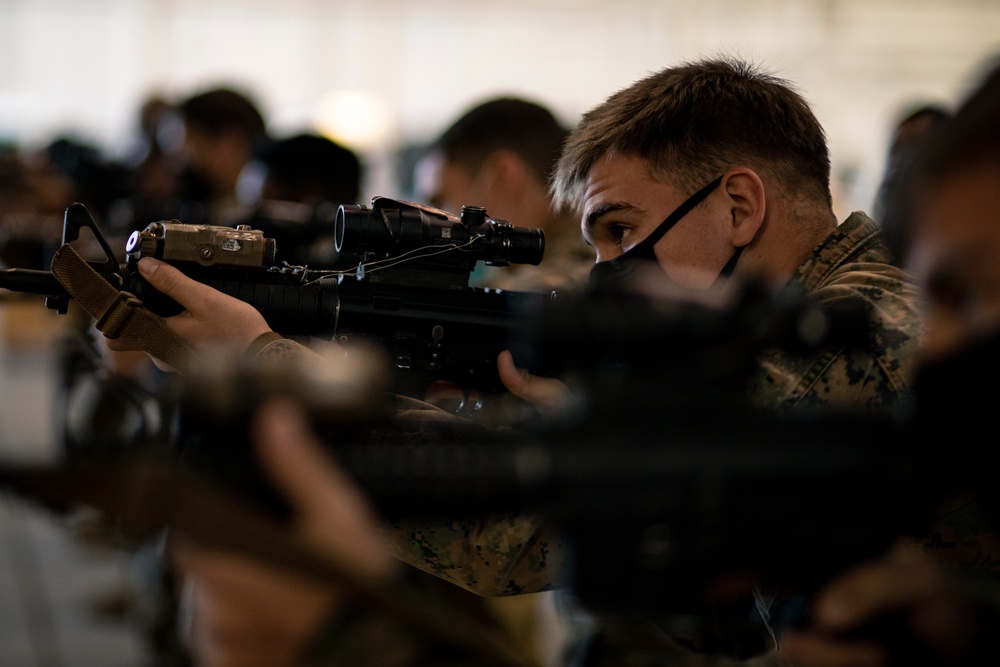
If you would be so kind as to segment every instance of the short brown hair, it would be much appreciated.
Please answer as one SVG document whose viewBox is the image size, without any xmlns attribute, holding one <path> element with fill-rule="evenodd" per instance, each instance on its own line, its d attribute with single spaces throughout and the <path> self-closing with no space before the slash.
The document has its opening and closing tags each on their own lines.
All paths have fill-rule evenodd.
<svg viewBox="0 0 1000 667">
<path fill-rule="evenodd" d="M 534 101 L 513 97 L 501 97 L 485 101 L 466 111 L 429 147 L 442 153 L 446 160 L 455 162 L 472 171 L 477 170 L 493 151 L 505 149 L 516 153 L 531 170 L 540 183 L 545 184 L 549 181 L 568 131 L 549 109 Z"/>
<path fill-rule="evenodd" d="M 195 127 L 213 135 L 229 131 L 234 131 L 244 135 L 249 143 L 263 143 L 267 133 L 265 121 L 258 107 L 248 94 L 229 88 L 221 87 L 202 91 L 192 95 L 178 104 L 178 109 L 185 124 Z"/>
<path fill-rule="evenodd" d="M 649 161 L 652 175 L 669 178 L 677 186 L 691 193 L 732 166 L 743 165 L 764 170 L 782 181 L 789 191 L 820 198 L 832 207 L 830 191 L 830 160 L 824 131 L 803 97 L 787 82 L 735 59 L 710 59 L 663 69 L 610 96 L 605 102 L 585 114 L 568 138 L 550 187 L 555 204 L 561 208 L 578 209 L 588 173 L 599 158 L 609 154 L 636 156 Z"/>
</svg>

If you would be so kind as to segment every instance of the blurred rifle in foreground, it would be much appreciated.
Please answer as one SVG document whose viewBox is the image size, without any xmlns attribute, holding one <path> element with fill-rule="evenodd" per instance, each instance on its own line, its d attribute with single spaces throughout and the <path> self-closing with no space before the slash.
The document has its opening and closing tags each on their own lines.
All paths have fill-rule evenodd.
<svg viewBox="0 0 1000 667">
<path fill-rule="evenodd" d="M 252 369 L 228 366 L 228 379 L 195 378 L 174 396 L 188 432 L 200 433 L 203 446 L 166 444 L 168 470 L 204 476 L 214 485 L 234 491 L 265 514 L 281 516 L 280 503 L 258 474 L 244 429 L 258 403 L 273 392 L 320 400 L 309 412 L 339 461 L 354 475 L 386 517 L 393 520 L 477 519 L 495 513 L 526 512 L 542 515 L 563 531 L 574 548 L 572 588 L 591 606 L 683 613 L 697 613 L 714 584 L 732 579 L 808 591 L 842 568 L 882 551 L 895 537 L 924 518 L 925 500 L 915 487 L 915 463 L 905 421 L 845 414 L 785 417 L 761 413 L 746 404 L 746 384 L 762 350 L 778 346 L 792 354 L 808 354 L 820 346 L 857 344 L 867 333 L 863 313 L 847 304 L 839 311 L 820 309 L 787 294 L 775 299 L 750 289 L 724 309 L 617 292 L 556 299 L 521 321 L 521 343 L 565 377 L 577 401 L 558 418 L 494 428 L 464 420 L 414 424 L 390 412 L 383 393 L 360 389 L 330 392 L 309 389 L 292 368 Z M 105 500 L 103 510 L 141 517 L 170 501 L 139 486 L 133 499 Z M 6 482 L 31 494 L 66 493 L 58 484 L 8 471 Z M 143 447 L 124 447 L 112 461 L 146 462 Z M 347 396 L 367 401 L 345 409 Z M 372 441 L 371 428 L 390 436 Z M 120 484 L 131 474 L 120 468 Z"/>
<path fill-rule="evenodd" d="M 312 270 L 305 266 L 274 265 L 275 243 L 258 230 L 186 224 L 176 221 L 153 222 L 127 239 L 123 264 L 83 205 L 74 203 L 65 212 L 62 245 L 53 262 L 54 272 L 25 269 L 0 270 L 0 288 L 45 295 L 47 306 L 64 314 L 72 297 L 66 281 L 85 287 L 101 280 L 122 295 L 133 295 L 141 304 L 124 297 L 126 308 L 141 307 L 163 317 L 179 313 L 180 305 L 151 287 L 137 272 L 138 260 L 148 255 L 174 264 L 188 276 L 256 307 L 275 331 L 287 336 L 316 336 L 344 342 L 363 340 L 381 345 L 394 371 L 393 390 L 417 397 L 434 381 L 460 384 L 473 398 L 502 390 L 496 371 L 496 355 L 508 345 L 511 318 L 549 295 L 470 287 L 469 277 L 478 262 L 500 266 L 515 263 L 540 263 L 544 252 L 544 237 L 541 229 L 522 228 L 488 217 L 484 208 L 464 207 L 461 218 L 426 206 L 379 197 L 372 200 L 372 208 L 342 205 L 338 208 L 334 232 L 339 264 L 351 269 Z M 80 246 L 84 229 L 89 229 L 104 258 L 86 263 L 99 277 L 90 275 L 74 257 L 71 244 Z M 133 314 L 114 305 L 96 304 L 98 327 L 119 326 Z M 69 267 L 60 277 L 55 271 L 58 261 Z"/>
<path fill-rule="evenodd" d="M 773 296 L 750 285 L 727 305 L 717 306 L 616 291 L 562 296 L 523 322 L 524 346 L 531 360 L 567 381 L 576 400 L 557 418 L 527 424 L 513 433 L 450 436 L 456 441 L 412 447 L 362 443 L 337 449 L 337 458 L 361 481 L 386 516 L 402 519 L 480 517 L 496 512 L 543 513 L 572 543 L 572 590 L 592 607 L 697 614 L 717 584 L 752 581 L 764 587 L 810 591 L 846 566 L 881 553 L 893 540 L 925 519 L 929 501 L 920 485 L 910 423 L 903 413 L 876 417 L 846 412 L 780 415 L 748 405 L 746 392 L 764 350 L 776 348 L 789 355 L 816 355 L 822 347 L 868 345 L 867 315 L 860 301 L 819 308 L 793 291 Z"/>
</svg>

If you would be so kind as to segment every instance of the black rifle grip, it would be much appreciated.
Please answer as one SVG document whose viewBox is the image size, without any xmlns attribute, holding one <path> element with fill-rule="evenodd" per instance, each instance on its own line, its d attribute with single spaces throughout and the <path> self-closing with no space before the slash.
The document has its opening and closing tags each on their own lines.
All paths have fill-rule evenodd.
<svg viewBox="0 0 1000 667">
<path fill-rule="evenodd" d="M 324 279 L 303 285 L 300 276 L 266 271 L 185 271 L 185 275 L 250 305 L 260 312 L 272 329 L 284 335 L 315 335 L 332 334 L 335 328 L 339 299 L 336 280 Z M 167 317 L 180 313 L 183 309 L 175 300 L 157 291 L 136 273 L 130 273 L 125 287 L 142 301 L 145 306 L 156 314 Z"/>
</svg>

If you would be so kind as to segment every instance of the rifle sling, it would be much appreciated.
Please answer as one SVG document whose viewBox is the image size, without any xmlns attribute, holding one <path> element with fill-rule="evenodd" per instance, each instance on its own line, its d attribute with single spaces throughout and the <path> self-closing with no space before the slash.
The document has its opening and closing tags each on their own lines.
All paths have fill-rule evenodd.
<svg viewBox="0 0 1000 667">
<path fill-rule="evenodd" d="M 194 350 L 182 339 L 167 327 L 163 318 L 145 308 L 140 300 L 129 292 L 118 290 L 94 269 L 69 244 L 64 244 L 55 253 L 51 265 L 52 271 L 60 283 L 85 311 L 95 318 L 97 328 L 109 339 L 122 338 L 183 374 L 190 368 L 195 356 Z"/>
</svg>

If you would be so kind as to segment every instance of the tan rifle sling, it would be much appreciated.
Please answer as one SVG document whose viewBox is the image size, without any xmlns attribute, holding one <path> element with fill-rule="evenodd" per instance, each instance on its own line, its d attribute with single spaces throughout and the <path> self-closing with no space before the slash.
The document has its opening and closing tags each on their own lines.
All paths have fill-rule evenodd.
<svg viewBox="0 0 1000 667">
<path fill-rule="evenodd" d="M 85 261 L 70 245 L 64 244 L 55 252 L 51 266 L 52 271 L 59 282 L 79 305 L 96 320 L 96 327 L 109 339 L 121 338 L 166 364 L 184 375 L 195 361 L 196 353 L 187 343 L 167 327 L 163 318 L 148 310 L 136 296 L 129 292 L 118 290 Z"/>
</svg>

